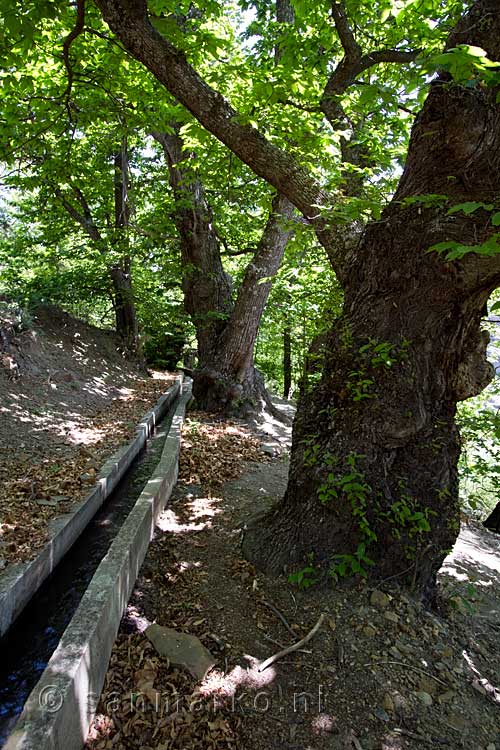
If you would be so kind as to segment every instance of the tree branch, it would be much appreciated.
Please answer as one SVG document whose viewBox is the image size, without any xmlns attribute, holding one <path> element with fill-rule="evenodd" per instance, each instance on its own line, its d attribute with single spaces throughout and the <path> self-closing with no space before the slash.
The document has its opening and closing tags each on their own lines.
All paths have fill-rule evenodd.
<svg viewBox="0 0 500 750">
<path fill-rule="evenodd" d="M 75 25 L 73 29 L 65 39 L 63 46 L 63 57 L 65 66 L 67 71 L 68 81 L 64 96 L 69 119 L 72 120 L 71 105 L 70 100 L 73 82 L 73 71 L 70 60 L 70 49 L 72 44 L 79 35 L 83 32 L 85 23 L 85 0 L 77 0 L 77 17 Z"/>
<path fill-rule="evenodd" d="M 77 187 L 72 185 L 72 189 L 80 203 L 84 212 L 78 211 L 74 206 L 64 195 L 59 187 L 55 187 L 54 194 L 69 215 L 81 226 L 89 237 L 95 242 L 100 244 L 102 241 L 102 237 L 91 216 L 90 210 L 81 190 Z M 102 248 L 99 248 L 101 253 Z"/>
<path fill-rule="evenodd" d="M 248 124 L 244 124 L 242 116 L 216 91 L 203 80 L 187 61 L 184 54 L 176 48 L 151 25 L 147 16 L 147 4 L 142 0 L 95 0 L 105 20 L 132 56 L 144 64 L 176 99 L 210 132 L 220 140 L 257 174 L 272 185 L 295 205 L 314 226 L 323 245 L 331 252 L 333 246 L 338 246 L 336 228 L 328 225 L 319 207 L 333 204 L 333 199 L 295 158 L 266 139 L 260 131 Z"/>
<path fill-rule="evenodd" d="M 321 109 L 331 124 L 335 126 L 344 120 L 345 114 L 337 99 L 353 84 L 361 73 L 380 63 L 405 63 L 414 61 L 422 51 L 420 49 L 407 51 L 394 49 L 387 49 L 374 51 L 355 58 L 345 56 L 330 77 L 326 85 L 320 104 Z"/>
<path fill-rule="evenodd" d="M 394 49 L 375 50 L 364 55 L 360 46 L 357 42 L 349 22 L 343 2 L 332 2 L 332 14 L 337 32 L 344 52 L 344 57 L 337 66 L 327 82 L 320 104 L 321 110 L 334 128 L 346 120 L 345 113 L 337 98 L 345 92 L 356 80 L 360 73 L 380 63 L 405 63 L 414 61 L 421 51 L 420 49 L 409 51 Z"/>
<path fill-rule="evenodd" d="M 344 5 L 340 2 L 332 2 L 332 14 L 337 32 L 343 48 L 346 58 L 357 58 L 361 57 L 361 49 L 356 40 L 348 20 Z"/>
</svg>

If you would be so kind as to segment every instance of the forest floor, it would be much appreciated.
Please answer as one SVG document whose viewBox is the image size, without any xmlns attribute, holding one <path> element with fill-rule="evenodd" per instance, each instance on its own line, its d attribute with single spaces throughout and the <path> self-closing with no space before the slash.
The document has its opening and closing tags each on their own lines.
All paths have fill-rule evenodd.
<svg viewBox="0 0 500 750">
<path fill-rule="evenodd" d="M 263 576 L 241 557 L 241 532 L 250 517 L 283 495 L 287 479 L 290 430 L 273 420 L 259 427 L 215 420 L 197 412 L 189 414 L 183 432 L 180 480 L 160 520 L 116 640 L 98 712 L 87 741 L 86 749 L 227 750 L 396 750 L 430 748 L 465 748 L 473 750 L 500 750 L 500 538 L 473 523 L 464 526 L 452 555 L 446 561 L 439 576 L 440 612 L 430 612 L 387 582 L 382 591 L 345 585 L 300 590 L 284 577 L 273 579 Z M 143 632 L 151 622 L 197 636 L 213 656 L 215 667 L 200 681 L 161 658 Z M 291 653 L 260 672 L 260 662 L 306 635 L 323 615 L 321 628 L 301 651 Z"/>
<path fill-rule="evenodd" d="M 168 387 L 173 378 L 170 374 L 156 373 L 149 377 L 119 351 L 117 338 L 113 333 L 92 327 L 53 307 L 40 307 L 32 320 L 22 321 L 19 312 L 0 304 L 0 570 L 8 564 L 33 557 L 46 540 L 50 518 L 69 511 L 74 503 L 85 496 L 95 481 L 98 471 L 108 457 L 131 437 L 138 421 Z"/>
</svg>

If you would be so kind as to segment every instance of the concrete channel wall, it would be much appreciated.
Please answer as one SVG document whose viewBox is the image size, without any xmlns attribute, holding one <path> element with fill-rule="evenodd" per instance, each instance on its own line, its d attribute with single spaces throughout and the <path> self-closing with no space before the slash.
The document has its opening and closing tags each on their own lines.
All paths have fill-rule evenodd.
<svg viewBox="0 0 500 750">
<path fill-rule="evenodd" d="M 157 516 L 165 506 L 177 480 L 181 429 L 186 406 L 191 397 L 191 381 L 184 383 L 182 395 L 176 409 L 160 460 L 153 474 L 95 573 L 79 606 L 41 678 L 33 690 L 11 735 L 3 750 L 81 750 L 89 730 L 103 685 L 114 641 L 140 568 L 153 535 Z"/>
<path fill-rule="evenodd" d="M 133 461 L 144 447 L 155 426 L 165 415 L 180 394 L 183 378 L 182 373 L 151 410 L 146 413 L 137 426 L 134 438 L 109 458 L 101 469 L 95 485 L 88 495 L 74 507 L 70 513 L 55 519 L 49 523 L 49 538 L 35 558 L 27 562 L 10 565 L 0 576 L 0 637 L 5 633 L 43 583 L 73 544 L 127 471 Z"/>
</svg>

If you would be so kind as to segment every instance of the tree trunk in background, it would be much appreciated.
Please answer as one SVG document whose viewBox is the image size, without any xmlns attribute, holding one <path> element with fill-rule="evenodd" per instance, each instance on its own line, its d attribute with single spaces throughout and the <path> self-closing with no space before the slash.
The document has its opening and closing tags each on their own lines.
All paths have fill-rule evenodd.
<svg viewBox="0 0 500 750">
<path fill-rule="evenodd" d="M 115 314 L 115 319 L 116 331 L 127 350 L 132 353 L 138 353 L 138 327 L 135 308 L 134 295 L 131 278 L 130 263 L 125 263 L 125 258 L 120 265 L 109 267 L 109 273 L 112 281 L 113 291 L 113 306 Z"/>
<path fill-rule="evenodd" d="M 113 186 L 114 220 L 115 235 L 110 241 L 103 237 L 84 194 L 77 185 L 71 184 L 71 200 L 59 187 L 55 191 L 55 196 L 69 215 L 83 230 L 92 241 L 106 263 L 111 282 L 111 297 L 115 315 L 116 332 L 127 350 L 133 354 L 139 354 L 138 327 L 132 282 L 131 263 L 128 245 L 128 229 L 130 209 L 128 193 L 129 176 L 127 146 L 124 138 L 121 148 L 114 156 Z M 111 251 L 118 257 L 113 263 L 110 258 Z"/>
<path fill-rule="evenodd" d="M 169 172 L 169 180 L 174 194 L 175 206 L 174 219 L 180 239 L 184 300 L 185 311 L 190 315 L 196 330 L 199 363 L 210 361 L 220 335 L 224 329 L 233 307 L 231 278 L 223 270 L 219 240 L 212 223 L 213 219 L 210 207 L 206 198 L 203 185 L 190 165 L 192 155 L 184 151 L 182 140 L 178 133 L 167 134 L 154 131 L 152 135 L 162 146 Z"/>
<path fill-rule="evenodd" d="M 321 382 L 308 398 L 301 398 L 294 430 L 290 476 L 286 496 L 274 511 L 248 529 L 243 546 L 248 557 L 261 568 L 275 573 L 301 565 L 307 553 L 313 553 L 315 563 L 340 574 L 364 569 L 371 578 L 397 577 L 422 593 L 431 583 L 460 531 L 457 468 L 461 442 L 455 422 L 456 403 L 480 392 L 493 377 L 493 368 L 485 359 L 488 337 L 480 328 L 483 305 L 500 280 L 500 256 L 487 257 L 470 253 L 458 262 L 448 262 L 435 252 L 425 252 L 435 243 L 452 240 L 475 246 L 492 235 L 490 212 L 479 210 L 469 217 L 460 212 L 448 215 L 447 207 L 469 201 L 493 203 L 500 193 L 500 106 L 497 102 L 498 88 L 453 86 L 444 75 L 432 85 L 427 101 L 413 128 L 406 167 L 396 195 L 380 221 L 368 226 L 356 256 L 345 270 L 343 315 L 329 335 Z M 479 3 L 450 36 L 449 48 L 466 42 L 486 49 L 493 60 L 500 60 L 500 14 L 486 11 L 492 4 Z M 446 194 L 450 201 L 444 209 L 403 204 L 405 198 L 428 194 Z"/>
<path fill-rule="evenodd" d="M 232 302 L 231 280 L 223 270 L 219 240 L 213 226 L 211 212 L 202 184 L 189 166 L 190 154 L 182 150 L 182 140 L 177 133 L 167 134 L 154 131 L 153 136 L 162 145 L 169 169 L 169 175 L 176 202 L 175 219 L 181 241 L 185 308 L 195 324 L 198 344 L 198 366 L 194 373 L 193 393 L 199 408 L 209 411 L 220 411 L 244 413 L 257 408 L 264 390 L 263 378 L 254 367 L 253 354 L 260 323 L 271 288 L 271 282 L 258 283 L 263 279 L 272 276 L 278 271 L 291 231 L 282 224 L 292 219 L 294 209 L 287 200 L 279 196 L 274 199 L 271 213 L 252 261 L 248 265 L 235 303 Z"/>
<path fill-rule="evenodd" d="M 289 326 L 285 324 L 283 331 L 283 378 L 284 382 L 283 389 L 283 398 L 288 399 L 290 392 L 292 380 L 291 344 L 291 335 Z"/>
<path fill-rule="evenodd" d="M 197 400 L 206 410 L 216 410 L 218 402 L 237 405 L 240 412 L 254 409 L 264 394 L 264 385 L 262 376 L 255 368 L 253 363 L 254 349 L 260 323 L 271 288 L 271 282 L 261 280 L 274 276 L 279 268 L 292 231 L 283 224 L 292 220 L 294 208 L 287 200 L 278 194 L 273 200 L 272 209 L 253 259 L 248 265 L 234 308 L 225 328 L 219 338 L 217 349 L 210 362 L 200 365 L 193 391 Z"/>
<path fill-rule="evenodd" d="M 127 146 L 125 140 L 121 149 L 114 155 L 114 191 L 115 225 L 116 235 L 113 249 L 121 255 L 119 262 L 110 266 L 109 270 L 113 286 L 114 296 L 114 305 L 117 333 L 128 351 L 137 354 L 139 350 L 138 327 L 132 282 L 131 263 L 128 247 L 128 229 L 130 216 L 129 189 L 129 174 Z"/>
</svg>

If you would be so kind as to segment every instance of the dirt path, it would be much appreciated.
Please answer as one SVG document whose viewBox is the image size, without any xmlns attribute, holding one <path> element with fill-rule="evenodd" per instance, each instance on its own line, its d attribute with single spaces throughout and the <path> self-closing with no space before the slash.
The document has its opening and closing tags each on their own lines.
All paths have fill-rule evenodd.
<svg viewBox="0 0 500 750">
<path fill-rule="evenodd" d="M 169 507 L 162 515 L 115 645 L 100 707 L 87 744 L 87 749 L 122 748 L 210 748 L 336 750 L 397 750 L 430 747 L 500 750 L 500 681 L 498 596 L 500 591 L 498 539 L 480 529 L 465 528 L 454 556 L 447 559 L 442 578 L 444 613 L 438 618 L 392 588 L 384 592 L 349 587 L 297 589 L 284 578 L 271 580 L 261 576 L 240 555 L 241 528 L 249 517 L 281 496 L 286 485 L 288 431 L 275 424 L 266 424 L 259 455 L 254 436 L 240 425 L 211 422 L 198 414 L 185 433 L 181 477 Z M 217 664 L 201 683 L 160 659 L 143 632 L 152 621 L 196 635 L 211 652 Z M 259 673 L 259 665 L 265 658 L 305 636 L 323 613 L 325 620 L 320 630 L 303 651 L 291 654 Z"/>
</svg>

